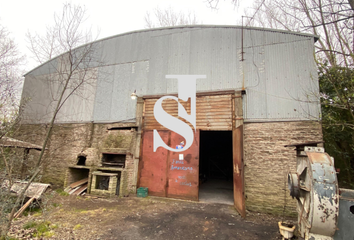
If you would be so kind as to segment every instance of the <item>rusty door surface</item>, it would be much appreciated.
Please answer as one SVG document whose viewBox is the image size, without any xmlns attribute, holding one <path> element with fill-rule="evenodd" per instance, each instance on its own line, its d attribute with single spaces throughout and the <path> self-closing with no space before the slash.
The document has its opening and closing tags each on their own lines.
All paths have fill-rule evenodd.
<svg viewBox="0 0 354 240">
<path fill-rule="evenodd" d="M 149 195 L 170 197 L 183 199 L 198 200 L 199 168 L 199 156 L 200 130 L 232 130 L 232 93 L 221 92 L 217 94 L 196 96 L 196 128 L 198 130 L 194 132 L 194 141 L 191 147 L 187 150 L 179 153 L 171 152 L 161 147 L 158 148 L 156 153 L 153 152 L 153 130 L 156 129 L 166 144 L 173 148 L 185 139 L 179 135 L 167 129 L 156 121 L 153 110 L 158 97 L 144 98 L 143 129 L 142 152 L 139 167 L 139 187 L 149 187 Z M 185 122 L 191 127 L 193 126 L 184 119 L 178 116 L 178 105 L 176 101 L 172 99 L 165 99 L 162 104 L 163 109 L 170 115 L 180 120 Z M 190 101 L 179 101 L 189 115 L 190 113 L 191 105 Z M 183 159 L 180 159 L 180 154 L 183 154 Z"/>
<path fill-rule="evenodd" d="M 245 203 L 244 188 L 244 173 L 243 150 L 243 125 L 242 125 L 237 128 L 233 130 L 233 172 L 234 194 L 234 205 L 236 209 L 241 215 L 243 217 L 247 216 L 246 215 Z"/>
<path fill-rule="evenodd" d="M 166 184 L 167 178 L 166 174 L 167 164 L 167 157 L 169 151 L 161 147 L 156 150 L 156 152 L 153 152 L 153 131 L 145 131 L 143 134 L 142 158 L 139 164 L 139 170 L 140 174 L 139 185 L 141 187 L 148 187 L 149 195 L 157 196 L 166 197 Z M 170 138 L 170 131 L 159 131 L 161 137 L 167 144 Z"/>
<path fill-rule="evenodd" d="M 139 167 L 140 176 L 139 183 L 139 187 L 148 187 L 148 195 L 156 196 L 169 197 L 192 200 L 198 200 L 199 160 L 199 130 L 194 135 L 194 140 L 191 147 L 185 151 L 176 153 L 160 147 L 153 153 L 153 131 L 145 131 L 143 135 L 142 159 L 141 159 Z M 165 143 L 173 148 L 185 139 L 173 131 L 163 130 L 159 130 L 158 132 Z"/>
<path fill-rule="evenodd" d="M 168 175 L 167 197 L 186 199 L 191 200 L 198 200 L 198 192 L 199 170 L 199 130 L 194 133 L 194 139 L 193 143 L 191 147 L 185 151 L 181 152 L 170 152 L 169 158 Z M 175 132 L 171 132 L 171 147 L 178 145 L 178 144 L 185 139 Z"/>
</svg>

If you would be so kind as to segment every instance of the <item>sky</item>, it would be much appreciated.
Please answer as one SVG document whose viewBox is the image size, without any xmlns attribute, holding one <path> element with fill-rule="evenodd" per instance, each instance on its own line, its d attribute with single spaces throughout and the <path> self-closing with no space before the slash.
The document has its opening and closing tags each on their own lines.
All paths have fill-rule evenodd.
<svg viewBox="0 0 354 240">
<path fill-rule="evenodd" d="M 111 0 L 73 0 L 69 1 L 61 0 L 0 0 L 0 24 L 7 28 L 22 54 L 26 55 L 27 62 L 24 66 L 25 73 L 38 65 L 35 61 L 30 58 L 30 53 L 27 48 L 28 44 L 25 36 L 27 32 L 44 34 L 47 26 L 53 25 L 53 17 L 55 12 L 61 12 L 63 4 L 67 2 L 74 4 L 79 4 L 86 7 L 87 19 L 85 22 L 85 27 L 91 27 L 94 32 L 99 32 L 98 39 L 104 38 L 127 32 L 144 29 L 145 25 L 144 17 L 147 11 L 151 12 L 157 7 L 164 9 L 171 7 L 177 12 L 194 12 L 197 18 L 202 24 L 229 25 L 238 25 L 243 14 L 243 9 L 251 5 L 252 1 L 241 1 L 240 6 L 236 7 L 231 4 L 231 0 L 220 0 L 218 10 L 211 9 L 204 0 L 131 0 L 127 1 Z"/>
</svg>

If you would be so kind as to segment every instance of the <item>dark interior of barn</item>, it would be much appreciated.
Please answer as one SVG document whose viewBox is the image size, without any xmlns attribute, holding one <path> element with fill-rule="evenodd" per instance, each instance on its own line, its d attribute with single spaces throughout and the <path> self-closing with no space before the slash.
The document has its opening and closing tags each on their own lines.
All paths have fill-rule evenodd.
<svg viewBox="0 0 354 240">
<path fill-rule="evenodd" d="M 220 203 L 233 204 L 233 167 L 232 144 L 232 131 L 200 131 L 200 147 L 199 170 L 199 200 L 207 202 L 216 202 Z"/>
</svg>

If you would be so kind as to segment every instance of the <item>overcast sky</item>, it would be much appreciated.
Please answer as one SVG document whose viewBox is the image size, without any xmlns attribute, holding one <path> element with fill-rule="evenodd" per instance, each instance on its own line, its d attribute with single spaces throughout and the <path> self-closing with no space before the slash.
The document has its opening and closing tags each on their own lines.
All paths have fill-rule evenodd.
<svg viewBox="0 0 354 240">
<path fill-rule="evenodd" d="M 194 12 L 198 19 L 202 24 L 233 25 L 237 25 L 240 21 L 243 11 L 243 7 L 249 6 L 252 1 L 243 1 L 240 7 L 236 8 L 232 5 L 230 0 L 220 0 L 218 11 L 210 9 L 204 0 L 130 0 L 126 1 L 112 0 L 71 0 L 70 3 L 83 5 L 86 7 L 88 19 L 85 24 L 92 27 L 93 30 L 100 29 L 99 39 L 119 34 L 136 30 L 144 29 L 145 24 L 144 17 L 147 11 L 151 11 L 157 7 L 163 9 L 171 7 L 177 11 L 190 12 Z M 25 37 L 27 31 L 40 33 L 44 33 L 47 25 L 52 25 L 54 12 L 61 12 L 63 4 L 69 1 L 61 0 L 0 0 L 0 24 L 7 28 L 11 33 L 11 37 L 14 39 L 22 53 L 27 55 L 28 62 L 25 71 L 29 71 L 37 65 L 34 61 L 29 58 L 29 54 Z"/>
</svg>

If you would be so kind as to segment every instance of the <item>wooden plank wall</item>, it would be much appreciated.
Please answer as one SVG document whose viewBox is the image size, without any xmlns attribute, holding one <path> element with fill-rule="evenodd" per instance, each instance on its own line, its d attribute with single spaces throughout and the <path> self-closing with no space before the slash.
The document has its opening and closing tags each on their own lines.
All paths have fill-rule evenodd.
<svg viewBox="0 0 354 240">
<path fill-rule="evenodd" d="M 232 130 L 232 98 L 230 93 L 226 95 L 198 96 L 196 100 L 196 125 L 197 129 L 202 130 Z M 154 105 L 158 98 L 152 99 L 145 99 L 144 122 L 144 129 L 147 130 L 168 130 L 157 122 L 154 117 L 153 113 Z M 176 101 L 171 99 L 165 99 L 162 104 L 163 109 L 169 114 L 173 116 L 178 118 L 192 126 L 191 124 L 180 117 L 178 117 L 178 105 Z M 188 114 L 190 114 L 190 98 L 189 101 L 183 102 L 181 99 L 180 102 L 185 108 Z"/>
</svg>

